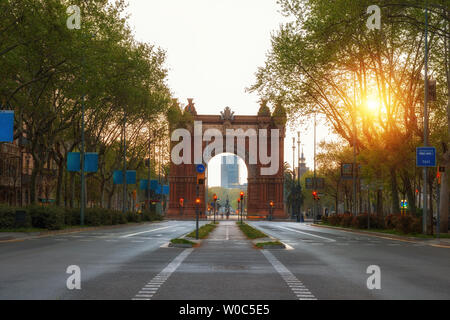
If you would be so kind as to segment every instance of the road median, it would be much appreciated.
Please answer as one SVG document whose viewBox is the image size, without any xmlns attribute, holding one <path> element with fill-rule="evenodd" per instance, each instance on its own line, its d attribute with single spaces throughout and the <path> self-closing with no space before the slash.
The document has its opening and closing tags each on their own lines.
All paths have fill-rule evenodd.
<svg viewBox="0 0 450 320">
<path fill-rule="evenodd" d="M 260 230 L 246 223 L 242 222 L 237 222 L 239 229 L 245 234 L 248 239 L 252 241 L 254 247 L 258 249 L 284 249 L 287 247 L 282 242 L 277 239 L 267 235 Z"/>
<path fill-rule="evenodd" d="M 215 230 L 219 223 L 220 222 L 213 223 L 213 222 L 204 225 L 198 229 L 198 239 L 196 239 L 196 230 L 193 231 L 179 238 L 172 239 L 169 243 L 168 247 L 174 247 L 185 248 L 196 247 L 200 246 L 202 240 L 206 239 L 213 230 Z"/>
</svg>

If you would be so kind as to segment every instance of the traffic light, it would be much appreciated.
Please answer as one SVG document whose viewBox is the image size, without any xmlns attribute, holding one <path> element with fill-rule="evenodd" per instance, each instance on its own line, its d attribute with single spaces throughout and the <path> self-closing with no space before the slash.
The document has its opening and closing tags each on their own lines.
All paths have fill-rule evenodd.
<svg viewBox="0 0 450 320">
<path fill-rule="evenodd" d="M 317 192 L 318 191 L 314 191 L 312 192 L 313 200 L 320 200 L 320 198 Z"/>
<path fill-rule="evenodd" d="M 200 205 L 201 201 L 201 199 L 200 198 L 196 198 L 195 203 L 197 204 L 195 205 Z"/>
<path fill-rule="evenodd" d="M 274 205 L 274 202 L 272 201 L 270 201 L 270 205 L 273 209 Z"/>
<path fill-rule="evenodd" d="M 180 198 L 179 201 L 180 207 L 184 207 L 184 198 Z"/>
<path fill-rule="evenodd" d="M 216 194 L 213 195 L 213 200 L 216 201 L 217 201 L 217 197 L 218 198 Z"/>
<path fill-rule="evenodd" d="M 197 173 L 197 184 L 200 185 L 204 185 L 205 178 L 205 174 L 204 172 L 202 173 Z"/>
<path fill-rule="evenodd" d="M 244 197 L 244 193 L 242 190 L 240 193 L 240 198 L 242 201 Z"/>
</svg>

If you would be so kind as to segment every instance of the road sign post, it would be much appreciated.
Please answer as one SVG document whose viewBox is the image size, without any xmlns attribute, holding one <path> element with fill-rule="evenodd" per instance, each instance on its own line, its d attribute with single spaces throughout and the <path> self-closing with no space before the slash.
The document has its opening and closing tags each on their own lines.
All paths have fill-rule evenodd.
<svg viewBox="0 0 450 320">
<path fill-rule="evenodd" d="M 422 220 L 423 226 L 423 233 L 427 233 L 427 220 L 428 210 L 427 179 L 427 173 L 428 167 L 436 167 L 436 148 L 432 147 L 426 147 L 427 143 L 425 141 L 425 147 L 420 147 L 416 148 L 416 167 L 422 167 L 424 170 L 423 177 L 424 175 L 423 192 L 423 222 Z M 432 223 L 430 226 L 432 234 L 432 227 L 433 229 Z M 427 115 L 425 118 L 427 122 Z"/>
</svg>

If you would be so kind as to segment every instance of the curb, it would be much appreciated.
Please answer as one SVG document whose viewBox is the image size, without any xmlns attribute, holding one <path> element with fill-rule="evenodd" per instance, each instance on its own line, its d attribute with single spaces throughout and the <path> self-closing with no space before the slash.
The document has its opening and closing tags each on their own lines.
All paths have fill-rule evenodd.
<svg viewBox="0 0 450 320">
<path fill-rule="evenodd" d="M 386 239 L 406 242 L 415 243 L 422 243 L 429 246 L 444 248 L 450 248 L 450 245 L 443 244 L 441 243 L 437 244 L 433 243 L 427 243 L 427 239 L 423 239 L 411 237 L 391 236 L 392 235 L 376 232 L 370 232 L 364 231 L 354 230 L 338 227 L 327 226 L 315 224 L 311 224 L 311 226 L 315 227 L 324 228 L 343 231 L 353 233 L 373 236 L 376 237 Z"/>
</svg>

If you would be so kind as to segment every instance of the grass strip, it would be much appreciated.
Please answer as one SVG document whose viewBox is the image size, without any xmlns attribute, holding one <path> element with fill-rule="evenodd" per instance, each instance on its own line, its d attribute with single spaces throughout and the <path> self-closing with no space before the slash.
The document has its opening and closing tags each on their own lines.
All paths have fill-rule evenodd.
<svg viewBox="0 0 450 320">
<path fill-rule="evenodd" d="M 275 242 L 264 242 L 256 243 L 256 246 L 259 248 L 263 248 L 265 246 L 281 246 L 285 247 L 284 246 L 281 242 L 277 241 L 273 241 Z"/>
<path fill-rule="evenodd" d="M 260 231 L 245 223 L 237 222 L 237 224 L 240 229 L 247 237 L 247 238 L 252 239 L 264 238 L 268 237 L 267 235 Z"/>
<path fill-rule="evenodd" d="M 210 224 L 206 224 L 199 228 L 198 233 L 199 239 L 203 239 L 207 237 L 209 234 L 211 232 L 217 227 L 218 223 L 214 224 L 212 223 L 208 223 Z M 193 231 L 187 235 L 187 237 L 194 238 L 196 237 L 196 232 L 195 230 Z"/>
<path fill-rule="evenodd" d="M 194 245 L 195 243 L 191 241 L 185 239 L 181 239 L 177 238 L 178 239 L 173 239 L 172 238 L 171 243 L 176 244 L 187 244 Z"/>
</svg>

